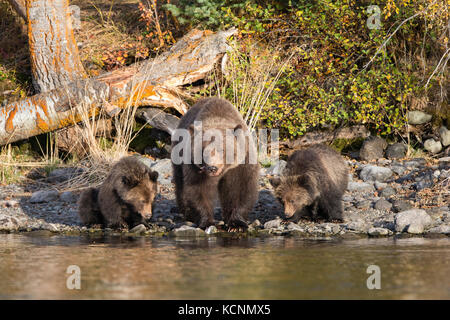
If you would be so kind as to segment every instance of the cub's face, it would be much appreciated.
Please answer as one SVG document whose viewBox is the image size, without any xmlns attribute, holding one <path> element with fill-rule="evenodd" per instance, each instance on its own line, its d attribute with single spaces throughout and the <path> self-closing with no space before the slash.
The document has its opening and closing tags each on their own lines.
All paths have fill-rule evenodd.
<svg viewBox="0 0 450 320">
<path fill-rule="evenodd" d="M 146 169 L 144 173 L 140 176 L 132 175 L 126 175 L 122 176 L 119 182 L 119 186 L 117 189 L 123 202 L 132 207 L 134 211 L 140 214 L 146 219 L 150 219 L 152 215 L 152 204 L 157 192 L 157 184 L 158 172 Z"/>
<path fill-rule="evenodd" d="M 281 179 L 279 178 L 275 178 L 270 181 L 275 189 L 275 195 L 279 202 L 283 205 L 284 209 L 284 213 L 286 218 L 291 218 L 294 214 L 299 213 L 306 207 L 311 205 L 314 199 L 309 191 L 306 187 L 301 184 L 302 182 L 299 178 L 295 177 L 286 177 Z"/>
</svg>

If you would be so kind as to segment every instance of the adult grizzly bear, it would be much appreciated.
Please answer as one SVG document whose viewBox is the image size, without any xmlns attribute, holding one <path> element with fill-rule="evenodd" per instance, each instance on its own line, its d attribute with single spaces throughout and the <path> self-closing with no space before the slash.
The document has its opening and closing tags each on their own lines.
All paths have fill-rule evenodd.
<svg viewBox="0 0 450 320">
<path fill-rule="evenodd" d="M 158 172 L 148 169 L 148 167 L 136 158 L 131 156 L 123 158 L 112 167 L 111 171 L 106 179 L 99 188 L 90 188 L 84 191 L 81 196 L 79 202 L 79 215 L 83 224 L 88 226 L 99 225 L 115 229 L 120 228 L 133 227 L 139 224 L 146 224 L 145 220 L 151 218 L 152 212 L 152 203 L 157 192 L 157 184 Z"/>
<path fill-rule="evenodd" d="M 172 153 L 173 173 L 176 190 L 176 197 L 179 210 L 184 214 L 186 219 L 192 221 L 204 229 L 214 224 L 214 201 L 218 196 L 222 209 L 222 214 L 229 231 L 241 231 L 247 228 L 246 218 L 257 200 L 259 169 L 256 150 L 248 129 L 241 115 L 231 103 L 224 99 L 218 98 L 205 98 L 196 103 L 182 118 L 177 129 L 172 137 Z"/>
<path fill-rule="evenodd" d="M 309 216 L 314 219 L 319 218 L 324 218 L 331 220 L 342 221 L 343 208 L 342 197 L 348 185 L 348 168 L 343 158 L 334 150 L 324 145 L 317 144 L 303 150 L 296 151 L 289 157 L 281 178 L 275 178 L 270 181 L 275 188 L 275 194 L 284 207 L 284 211 L 286 219 L 296 221 L 301 217 Z"/>
</svg>

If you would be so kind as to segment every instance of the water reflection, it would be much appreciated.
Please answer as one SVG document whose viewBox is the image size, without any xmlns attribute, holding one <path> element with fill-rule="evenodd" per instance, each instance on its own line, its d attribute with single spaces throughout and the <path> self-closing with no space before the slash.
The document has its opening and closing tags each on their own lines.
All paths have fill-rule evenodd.
<svg viewBox="0 0 450 320">
<path fill-rule="evenodd" d="M 263 299 L 356 298 L 409 299 L 450 298 L 450 239 L 432 239 L 414 238 L 404 239 L 312 240 L 278 237 L 261 239 L 247 238 L 214 238 L 190 240 L 132 237 L 83 237 L 1 234 L 0 239 L 0 298 L 7 299 L 23 298 L 134 299 Z M 82 290 L 67 290 L 66 285 L 66 270 L 69 265 L 77 265 L 81 268 Z M 368 290 L 366 286 L 367 275 L 366 270 L 370 264 L 379 265 L 382 275 L 382 290 Z"/>
</svg>

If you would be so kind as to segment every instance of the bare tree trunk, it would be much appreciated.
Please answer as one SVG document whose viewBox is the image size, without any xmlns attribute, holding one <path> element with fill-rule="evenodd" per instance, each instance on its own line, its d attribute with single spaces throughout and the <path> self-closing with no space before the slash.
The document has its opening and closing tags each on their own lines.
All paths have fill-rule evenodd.
<svg viewBox="0 0 450 320">
<path fill-rule="evenodd" d="M 68 0 L 26 0 L 26 6 L 30 54 L 33 78 L 33 84 L 37 92 L 46 92 L 64 86 L 75 80 L 86 78 L 87 75 L 81 63 L 79 56 L 78 49 L 74 36 Z"/>
<path fill-rule="evenodd" d="M 110 114 L 114 114 L 116 109 L 121 109 L 136 105 L 149 105 L 171 107 L 183 114 L 187 111 L 187 106 L 179 96 L 182 86 L 204 78 L 214 67 L 228 49 L 226 38 L 235 33 L 235 28 L 227 31 L 217 32 L 193 30 L 176 43 L 169 51 L 153 59 L 111 72 L 94 78 L 77 80 L 63 86 L 8 105 L 0 109 L 0 145 L 2 145 L 68 126 L 80 121 L 81 117 L 80 108 L 94 116 L 101 108 L 105 108 Z"/>
<path fill-rule="evenodd" d="M 8 1 L 13 7 L 20 16 L 26 21 L 27 21 L 26 6 L 25 4 L 26 0 L 8 0 Z"/>
</svg>

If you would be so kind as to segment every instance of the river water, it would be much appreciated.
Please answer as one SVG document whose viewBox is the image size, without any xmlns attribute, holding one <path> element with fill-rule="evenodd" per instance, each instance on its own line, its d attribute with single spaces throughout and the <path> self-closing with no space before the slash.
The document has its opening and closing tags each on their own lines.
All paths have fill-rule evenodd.
<svg viewBox="0 0 450 320">
<path fill-rule="evenodd" d="M 140 237 L 108 237 L 52 236 L 39 234 L 0 234 L 0 299 L 345 299 L 450 299 L 450 238 L 433 239 L 419 238 L 396 239 L 392 238 L 345 240 L 287 238 L 283 237 L 257 238 L 213 238 L 192 240 Z M 368 290 L 366 281 L 372 274 L 367 274 L 367 269 L 371 264 L 379 267 L 381 289 Z M 66 270 L 71 265 L 79 266 L 82 289 L 69 290 L 66 283 L 73 284 L 73 277 Z M 372 276 L 370 283 L 375 283 Z"/>
</svg>

